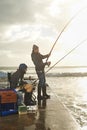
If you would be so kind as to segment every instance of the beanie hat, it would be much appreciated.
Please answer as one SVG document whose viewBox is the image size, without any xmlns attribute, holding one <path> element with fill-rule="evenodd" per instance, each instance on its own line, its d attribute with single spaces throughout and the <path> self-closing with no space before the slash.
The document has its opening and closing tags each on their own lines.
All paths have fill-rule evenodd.
<svg viewBox="0 0 87 130">
<path fill-rule="evenodd" d="M 33 50 L 40 48 L 37 46 L 37 45 L 33 45 Z"/>
<path fill-rule="evenodd" d="M 19 70 L 21 71 L 25 71 L 26 68 L 27 70 L 27 65 L 23 63 L 19 65 Z"/>
</svg>

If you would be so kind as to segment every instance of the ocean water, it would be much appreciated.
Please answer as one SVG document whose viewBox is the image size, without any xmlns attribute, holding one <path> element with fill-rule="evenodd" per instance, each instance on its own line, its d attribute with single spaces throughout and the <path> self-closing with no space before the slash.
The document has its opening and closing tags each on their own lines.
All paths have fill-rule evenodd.
<svg viewBox="0 0 87 130">
<path fill-rule="evenodd" d="M 70 112 L 81 127 L 82 129 L 83 130 L 87 130 L 87 77 L 57 77 L 53 78 L 54 77 L 50 78 L 47 78 L 47 82 L 50 84 L 48 85 L 52 87 L 51 88 L 54 94 L 59 97 L 59 101 L 60 99 L 62 103 L 63 102 L 70 111 Z"/>
<path fill-rule="evenodd" d="M 82 130 L 87 130 L 87 67 L 58 67 L 51 69 L 46 75 L 47 82 L 52 90 L 55 95 L 56 93 L 56 97 L 57 95 L 60 101 L 64 103 L 77 122 L 81 127 Z M 5 86 L 8 84 L 7 79 L 7 74 L 8 72 L 12 72 L 16 71 L 17 68 L 15 67 L 0 67 L 0 84 L 1 88 L 3 86 L 7 87 Z M 32 68 L 29 68 L 25 77 L 31 76 L 37 78 L 37 76 L 35 72 L 34 68 L 30 67 Z M 46 72 L 48 69 L 49 68 L 46 68 Z"/>
</svg>

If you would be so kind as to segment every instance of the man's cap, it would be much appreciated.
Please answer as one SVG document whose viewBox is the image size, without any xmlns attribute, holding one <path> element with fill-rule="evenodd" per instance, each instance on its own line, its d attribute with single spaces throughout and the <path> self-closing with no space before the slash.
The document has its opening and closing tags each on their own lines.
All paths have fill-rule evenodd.
<svg viewBox="0 0 87 130">
<path fill-rule="evenodd" d="M 23 70 L 27 69 L 27 65 L 23 63 L 19 65 L 19 70 Z"/>
</svg>

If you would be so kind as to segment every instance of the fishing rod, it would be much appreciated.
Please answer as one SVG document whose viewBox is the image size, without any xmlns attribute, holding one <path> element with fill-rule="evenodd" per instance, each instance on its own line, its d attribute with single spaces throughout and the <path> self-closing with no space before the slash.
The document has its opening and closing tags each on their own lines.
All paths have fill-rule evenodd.
<svg viewBox="0 0 87 130">
<path fill-rule="evenodd" d="M 45 72 L 47 75 L 47 71 L 48 72 L 53 68 L 59 63 L 66 57 L 71 53 L 82 44 L 86 41 L 87 41 L 87 38 L 82 41 L 72 49 L 65 55 L 61 58 L 52 66 Z M 32 84 L 33 85 L 38 81 L 38 77 Z"/>
<path fill-rule="evenodd" d="M 52 66 L 45 72 L 47 73 L 48 72 L 53 68 L 59 63 L 72 52 L 76 49 L 82 44 L 86 41 L 87 41 L 87 38 L 82 41 L 72 49 L 65 55 L 61 58 Z"/>
<path fill-rule="evenodd" d="M 73 16 L 72 17 L 66 24 L 64 27 L 61 31 L 54 43 L 51 49 L 49 54 L 51 54 L 53 50 L 53 49 L 55 46 L 61 35 L 67 27 L 71 22 L 80 12 L 86 8 L 87 8 L 87 6 L 85 7 L 84 7 L 81 9 Z M 57 64 L 63 59 L 70 53 L 72 52 L 70 52 L 63 57 L 55 64 L 46 71 L 46 73 L 49 71 Z M 31 84 L 35 84 L 36 83 L 38 79 L 37 79 Z M 46 59 L 46 63 L 47 62 L 49 57 Z M 75 49 L 74 47 L 73 49 Z M 72 51 L 73 51 L 73 50 L 72 49 Z"/>
<path fill-rule="evenodd" d="M 72 17 L 66 24 L 61 31 L 54 43 L 51 49 L 49 54 L 51 54 L 53 50 L 53 49 L 55 46 L 61 35 L 67 27 L 72 21 L 80 12 L 86 8 L 87 8 L 87 6 L 85 7 L 84 7 L 81 9 L 73 16 Z M 46 59 L 46 63 L 48 61 L 49 57 Z"/>
</svg>

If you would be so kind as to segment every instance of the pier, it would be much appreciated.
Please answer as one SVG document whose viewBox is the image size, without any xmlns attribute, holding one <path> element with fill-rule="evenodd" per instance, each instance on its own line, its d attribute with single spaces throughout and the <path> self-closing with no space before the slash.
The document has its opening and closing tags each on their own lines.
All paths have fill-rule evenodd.
<svg viewBox="0 0 87 130">
<path fill-rule="evenodd" d="M 48 86 L 48 92 L 50 93 L 51 97 L 52 98 L 47 100 L 43 100 L 39 102 L 38 103 L 38 109 L 36 113 L 30 113 L 21 115 L 17 114 L 1 117 L 0 118 L 0 130 L 80 130 L 80 127 L 75 120 L 68 109 L 67 109 L 65 105 L 61 103 L 61 102 L 58 98 L 55 93 L 53 93 L 51 89 Z"/>
</svg>

